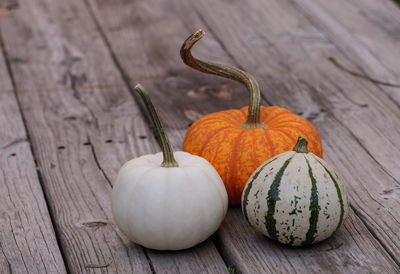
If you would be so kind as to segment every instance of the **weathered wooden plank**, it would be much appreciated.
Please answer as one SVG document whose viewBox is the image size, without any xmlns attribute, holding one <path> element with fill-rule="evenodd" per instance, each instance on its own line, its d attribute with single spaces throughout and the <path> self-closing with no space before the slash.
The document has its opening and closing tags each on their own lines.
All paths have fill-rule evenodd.
<svg viewBox="0 0 400 274">
<path fill-rule="evenodd" d="M 270 240 L 259 233 L 256 233 L 244 219 L 240 208 L 231 208 L 217 236 L 223 253 L 226 257 L 227 262 L 235 267 L 239 273 L 376 273 L 396 273 L 396 269 L 382 255 L 382 246 L 370 236 L 369 232 L 362 224 L 360 220 L 352 213 L 349 214 L 349 218 L 344 222 L 344 229 L 340 229 L 334 236 L 325 242 L 316 245 L 311 247 L 293 248 L 289 248 Z M 375 252 L 366 252 L 370 250 Z"/>
<path fill-rule="evenodd" d="M 83 1 L 73 1 L 55 2 L 50 0 L 34 1 L 20 1 L 19 8 L 10 19 L 0 27 L 5 37 L 5 46 L 17 61 L 12 66 L 21 103 L 32 138 L 33 145 L 43 176 L 43 182 L 59 233 L 70 271 L 76 273 L 85 272 L 88 264 L 109 265 L 103 268 L 91 269 L 98 272 L 140 273 L 151 272 L 148 258 L 152 258 L 152 252 L 148 253 L 140 247 L 129 242 L 117 229 L 111 216 L 110 203 L 111 186 L 121 165 L 126 161 L 136 156 L 157 151 L 159 147 L 128 91 L 112 61 L 109 52 Z M 164 254 L 169 258 L 173 256 L 174 266 L 167 266 L 163 254 L 156 255 L 157 259 L 151 263 L 156 270 L 172 269 L 172 272 L 201 272 L 206 265 L 219 274 L 227 270 L 212 241 L 209 240 L 190 251 L 193 256 L 188 257 L 185 253 Z"/>
<path fill-rule="evenodd" d="M 0 52 L 0 172 L 0 191 L 1 195 L 0 206 L 0 273 L 66 273 L 65 267 L 50 218 L 43 191 L 41 187 L 23 123 L 11 82 L 2 53 Z M 1 25 L 4 19 L 0 19 Z"/>
<path fill-rule="evenodd" d="M 194 73 L 183 64 L 179 55 L 179 50 L 183 41 L 193 30 L 193 26 L 200 26 L 202 22 L 193 10 L 187 10 L 181 5 L 167 4 L 160 0 L 128 2 L 121 0 L 116 1 L 90 1 L 94 13 L 104 33 L 108 37 L 111 48 L 124 68 L 123 72 L 132 86 L 139 82 L 154 95 L 152 100 L 160 107 L 159 112 L 167 128 L 172 144 L 175 149 L 181 149 L 182 137 L 190 124 L 206 113 L 223 109 L 240 107 L 246 104 L 248 96 L 241 86 L 229 80 L 223 80 L 198 73 Z M 228 63 L 230 59 L 215 39 L 205 39 L 202 43 L 203 47 L 196 49 L 196 53 L 203 54 L 211 59 L 216 58 Z M 176 18 L 186 17 L 195 22 L 189 25 Z"/>
<path fill-rule="evenodd" d="M 299 1 L 295 0 L 294 2 L 299 11 L 303 13 L 316 28 L 320 29 L 325 33 L 327 38 L 333 42 L 346 56 L 353 63 L 348 66 L 353 70 L 368 75 L 373 78 L 389 83 L 397 84 L 397 87 L 392 87 L 385 85 L 378 86 L 400 107 L 400 63 L 398 57 L 400 54 L 400 11 L 399 5 L 390 0 L 380 1 L 367 0 L 335 1 Z"/>
<path fill-rule="evenodd" d="M 207 253 L 215 249 L 215 246 L 211 238 L 205 242 L 192 248 L 180 251 L 168 251 L 170 252 L 152 250 L 148 250 L 148 254 L 152 261 L 155 273 L 222 273 L 228 273 L 226 265 L 221 265 L 221 255 L 213 252 L 210 257 Z"/>
<path fill-rule="evenodd" d="M 322 134 L 326 150 L 331 151 L 341 151 L 326 155 L 328 160 L 339 167 L 339 172 L 343 174 L 348 184 L 353 207 L 373 233 L 397 262 L 400 252 L 399 226 L 400 214 L 393 208 L 399 208 L 398 193 L 394 190 L 399 186 L 400 174 L 398 168 L 400 161 L 398 140 L 399 136 L 400 114 L 400 109 L 373 84 L 352 76 L 338 69 L 327 59 L 331 56 L 347 65 L 349 62 L 346 58 L 325 35 L 318 30 L 288 1 L 249 2 L 245 12 L 233 17 L 229 16 L 217 21 L 215 18 L 223 16 L 216 11 L 227 8 L 227 14 L 234 12 L 239 8 L 235 5 L 221 7 L 220 3 L 196 2 L 196 7 L 220 38 L 222 42 L 241 64 L 257 75 L 266 97 L 275 104 L 285 106 L 296 112 L 304 112 L 305 116 L 312 119 Z M 236 25 L 234 32 L 226 32 L 227 27 Z M 244 49 L 246 46 L 253 51 L 250 56 Z M 355 158 L 359 159 L 359 164 L 350 164 Z M 343 159 L 347 159 L 347 166 L 343 166 Z"/>
<path fill-rule="evenodd" d="M 262 70 L 258 75 L 265 87 L 269 82 L 269 87 L 274 84 L 278 87 L 287 78 L 289 66 L 285 66 L 284 53 L 272 52 L 273 62 L 256 54 L 270 46 L 267 42 L 258 40 L 257 34 L 264 33 L 259 30 L 246 36 L 242 28 L 261 24 L 254 22 L 249 23 L 238 15 L 246 16 L 248 11 L 239 7 L 239 3 L 226 5 L 219 2 L 197 3 L 199 10 L 193 9 L 185 3 L 165 4 L 155 0 L 127 5 L 124 1 L 118 1 L 108 5 L 106 1 L 90 1 L 92 6 L 118 63 L 132 85 L 138 81 L 147 86 L 149 90 L 159 95 L 154 99 L 161 108 L 160 113 L 168 113 L 167 130 L 176 147 L 180 145 L 189 122 L 198 117 L 187 115 L 187 110 L 199 116 L 212 111 L 245 105 L 247 101 L 247 96 L 243 88 L 215 77 L 202 75 L 179 65 L 179 58 L 177 50 L 187 35 L 200 26 L 210 30 L 206 23 L 212 24 L 210 29 L 225 32 L 224 39 L 239 40 L 234 35 L 236 30 L 241 28 L 244 38 L 240 40 L 240 45 L 234 44 L 235 55 L 241 58 L 239 63 L 251 67 L 251 71 Z M 315 255 L 316 250 L 328 249 L 338 241 L 349 241 L 347 247 L 330 253 L 323 256 L 333 256 L 331 270 L 356 272 L 366 268 L 394 272 L 398 270 L 397 266 L 379 243 L 368 231 L 358 218 L 352 213 L 350 220 L 357 220 L 353 227 L 347 225 L 342 229 L 342 233 L 314 248 L 302 250 L 302 254 L 293 259 L 290 254 L 291 250 L 278 245 L 268 246 L 270 254 L 277 253 L 285 257 L 284 261 L 288 271 L 307 271 L 303 266 L 313 265 L 314 270 L 326 268 L 325 262 Z M 225 223 L 218 234 L 220 247 L 226 260 L 237 265 L 238 269 L 245 271 L 255 260 L 259 261 L 252 270 L 274 272 L 279 268 L 267 268 L 264 263 L 273 259 L 272 255 L 266 258 L 258 255 L 259 250 L 253 249 L 253 238 L 239 243 L 233 238 L 240 234 L 246 234 L 249 229 L 242 229 L 232 237 L 232 226 L 239 227 L 243 221 L 239 214 L 234 213 L 236 209 L 230 209 L 231 223 Z M 312 101 L 313 92 L 307 89 L 306 82 L 300 86 L 298 79 L 294 79 L 292 84 L 299 88 L 299 95 L 292 96 L 285 87 L 275 90 L 271 101 L 288 107 L 314 120 L 319 128 L 325 129 L 330 133 L 322 135 L 326 140 L 332 132 L 317 122 L 325 117 L 326 113 L 319 114 L 321 108 Z M 220 44 L 210 32 L 205 40 L 200 42 L 198 48 L 194 49 L 196 55 L 205 59 L 234 64 L 235 60 L 223 48 L 231 49 L 227 44 Z M 334 119 L 328 118 L 339 130 L 339 137 L 348 138 L 356 147 L 359 158 L 367 158 L 371 172 L 379 170 L 375 167 L 371 169 L 370 157 L 349 132 Z M 322 39 L 320 34 L 315 30 L 316 41 L 324 46 L 332 47 Z M 379 174 L 381 180 L 392 179 L 382 170 Z M 364 237 L 353 239 L 355 231 L 361 231 Z M 276 62 L 282 66 L 275 71 L 268 68 L 270 62 L 276 70 Z M 328 153 L 339 154 L 329 148 L 334 146 L 328 142 Z M 232 13 L 237 17 L 238 22 L 233 22 Z M 229 95 L 217 97 L 214 93 Z M 134 51 L 127 48 L 126 44 L 130 44 Z M 287 99 L 278 97 L 281 92 Z M 252 48 L 253 43 L 257 45 L 258 49 Z M 353 174 L 344 178 L 353 179 Z M 293 59 L 301 59 L 301 54 Z M 357 245 L 370 248 L 357 248 Z M 283 38 L 289 34 L 281 33 Z M 352 258 L 351 267 L 348 258 Z M 347 106 L 355 107 L 349 102 Z M 299 105 L 291 104 L 292 100 Z M 175 18 L 181 18 L 181 23 Z M 153 61 L 152 56 L 158 57 Z M 328 159 L 334 158 L 333 154 Z"/>
</svg>

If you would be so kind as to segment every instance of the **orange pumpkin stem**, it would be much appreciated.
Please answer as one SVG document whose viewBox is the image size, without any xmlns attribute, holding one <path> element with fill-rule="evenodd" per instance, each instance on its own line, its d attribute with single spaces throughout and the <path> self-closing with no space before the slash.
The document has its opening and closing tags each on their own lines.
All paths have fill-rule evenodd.
<svg viewBox="0 0 400 274">
<path fill-rule="evenodd" d="M 201 39 L 204 36 L 205 32 L 200 29 L 195 32 L 188 37 L 183 44 L 180 50 L 180 54 L 183 61 L 188 66 L 205 73 L 212 74 L 238 81 L 246 86 L 249 92 L 249 103 L 247 121 L 240 126 L 247 129 L 262 128 L 266 128 L 265 124 L 260 121 L 260 104 L 261 100 L 260 91 L 258 84 L 254 77 L 248 73 L 233 66 L 225 65 L 202 61 L 193 57 L 191 53 L 191 49 L 195 43 Z"/>
<path fill-rule="evenodd" d="M 308 147 L 307 149 L 308 143 L 307 139 L 302 136 L 299 136 L 296 144 L 292 150 L 298 153 L 308 153 Z"/>
<path fill-rule="evenodd" d="M 150 115 L 151 119 L 153 123 L 156 128 L 158 135 L 160 136 L 163 155 L 163 161 L 161 165 L 163 167 L 178 167 L 178 164 L 175 159 L 173 151 L 167 136 L 164 130 L 156 110 L 147 92 L 142 85 L 138 84 L 135 87 L 135 91 L 140 95 Z"/>
</svg>

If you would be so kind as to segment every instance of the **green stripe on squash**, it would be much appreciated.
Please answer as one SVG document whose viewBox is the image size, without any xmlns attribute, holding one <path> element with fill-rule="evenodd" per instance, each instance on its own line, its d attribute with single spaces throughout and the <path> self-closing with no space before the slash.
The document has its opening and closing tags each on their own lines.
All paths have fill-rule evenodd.
<svg viewBox="0 0 400 274">
<path fill-rule="evenodd" d="M 287 159 L 276 175 L 274 179 L 268 192 L 267 201 L 268 209 L 267 216 L 265 216 L 265 225 L 269 235 L 271 239 L 277 240 L 276 220 L 274 218 L 276 203 L 279 199 L 280 201 L 279 194 L 279 188 L 283 174 L 290 162 L 293 158 L 296 155 L 294 154 L 288 159 Z"/>
<path fill-rule="evenodd" d="M 308 160 L 306 157 L 304 157 L 306 161 L 308 168 L 308 170 L 312 185 L 311 189 L 310 204 L 309 208 L 310 210 L 310 216 L 309 220 L 310 224 L 309 229 L 306 235 L 306 239 L 302 242 L 302 245 L 307 245 L 312 243 L 315 239 L 315 235 L 317 231 L 317 227 L 320 208 L 318 201 L 318 196 L 317 183 Z"/>
<path fill-rule="evenodd" d="M 341 210 L 340 214 L 340 218 L 337 226 L 334 232 L 333 233 L 337 231 L 342 224 L 344 215 L 344 205 L 341 191 L 336 179 L 334 177 L 330 171 L 327 168 L 320 160 L 315 157 L 314 157 L 317 161 L 324 169 L 328 174 L 333 182 L 334 182 L 335 188 L 336 188 L 339 201 Z"/>
<path fill-rule="evenodd" d="M 262 165 L 254 174 L 247 185 L 243 197 L 242 206 L 245 217 L 254 228 L 268 237 L 288 245 L 308 245 L 328 238 L 343 224 L 348 207 L 346 195 L 342 188 L 341 182 L 337 176 L 323 160 L 307 151 L 307 141 L 300 136 L 294 150 L 295 154 L 280 154 L 273 159 L 282 159 L 271 167 L 268 162 Z M 302 202 L 299 207 L 297 204 L 298 195 L 302 197 Z M 336 190 L 338 199 L 329 197 L 328 194 L 333 193 L 333 197 Z M 263 223 L 259 222 L 260 218 L 264 219 Z M 288 208 L 293 209 L 285 213 Z M 320 209 L 324 204 L 324 210 Z M 332 180 L 333 184 L 327 181 Z M 257 188 L 253 192 L 252 188 Z M 267 181 L 264 179 L 270 177 Z M 332 202 L 332 206 L 328 207 Z"/>
<path fill-rule="evenodd" d="M 247 211 L 248 200 L 248 196 L 252 187 L 253 183 L 258 177 L 261 172 L 265 166 L 271 163 L 277 159 L 277 157 L 270 160 L 268 161 L 253 175 L 244 191 L 244 194 L 242 202 L 242 210 L 244 214 L 246 220 L 249 221 Z"/>
</svg>

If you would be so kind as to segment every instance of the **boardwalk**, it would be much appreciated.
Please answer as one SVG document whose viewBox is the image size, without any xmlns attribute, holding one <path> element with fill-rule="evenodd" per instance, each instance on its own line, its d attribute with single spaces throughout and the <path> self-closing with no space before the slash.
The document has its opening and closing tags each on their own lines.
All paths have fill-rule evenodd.
<svg viewBox="0 0 400 274">
<path fill-rule="evenodd" d="M 65 1 L 43 0 L 0 1 L 0 273 L 225 273 L 229 271 L 239 273 L 400 273 L 400 4 L 391 0 L 318 0 L 184 1 L 69 0 Z M 192 52 L 201 59 L 234 65 L 252 73 L 259 82 L 262 92 L 262 104 L 282 106 L 312 121 L 322 136 L 325 157 L 342 175 L 349 191 L 350 213 L 343 227 L 329 240 L 308 248 L 289 248 L 270 241 L 246 224 L 239 207 L 231 207 L 221 227 L 213 237 L 191 249 L 178 252 L 158 252 L 133 244 L 118 230 L 111 215 L 110 194 L 119 168 L 126 160 L 161 150 L 140 99 L 132 92 L 136 82 L 144 85 L 152 97 L 175 149 L 180 149 L 187 127 L 202 115 L 220 110 L 241 107 L 248 102 L 246 89 L 233 81 L 200 73 L 185 66 L 178 55 L 183 39 L 200 27 L 208 33 Z"/>
</svg>

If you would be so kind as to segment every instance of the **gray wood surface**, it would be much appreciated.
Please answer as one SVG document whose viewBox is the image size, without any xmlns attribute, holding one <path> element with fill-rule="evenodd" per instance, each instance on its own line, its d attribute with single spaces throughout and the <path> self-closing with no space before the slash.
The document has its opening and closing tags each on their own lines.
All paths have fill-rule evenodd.
<svg viewBox="0 0 400 274">
<path fill-rule="evenodd" d="M 270 1 L 266 2 L 250 1 L 245 13 L 241 12 L 238 16 L 222 17 L 217 11 L 222 9 L 217 2 L 196 2 L 196 8 L 204 17 L 205 22 L 213 26 L 213 30 L 227 49 L 241 65 L 258 76 L 265 97 L 274 104 L 284 106 L 295 112 L 302 112 L 304 116 L 312 120 L 321 133 L 324 144 L 326 159 L 336 167 L 347 183 L 352 207 L 371 232 L 382 244 L 394 261 L 399 262 L 399 212 L 395 209 L 399 207 L 396 190 L 399 184 L 398 169 L 400 158 L 398 141 L 400 137 L 398 129 L 400 125 L 400 109 L 373 84 L 364 80 L 354 77 L 338 69 L 327 60 L 331 56 L 347 65 L 349 61 L 329 38 L 326 34 L 315 28 L 297 9 L 290 1 Z M 239 8 L 235 4 L 224 7 L 227 15 L 232 13 Z M 224 31 L 231 25 L 236 25 L 234 33 Z M 242 49 L 246 46 L 252 49 L 246 52 Z"/>
<path fill-rule="evenodd" d="M 142 248 L 129 242 L 119 231 L 113 221 L 110 208 L 110 197 L 112 185 L 120 166 L 126 161 L 137 156 L 158 151 L 159 147 L 128 91 L 111 59 L 110 53 L 97 30 L 88 10 L 82 1 L 71 1 L 56 3 L 52 1 L 20 1 L 19 8 L 0 26 L 5 38 L 5 46 L 12 56 L 19 61 L 12 64 L 19 96 L 28 127 L 32 136 L 32 142 L 43 177 L 43 185 L 48 195 L 48 203 L 54 213 L 54 217 L 68 265 L 69 270 L 74 273 L 90 271 L 96 272 L 141 273 L 156 270 L 172 272 L 206 272 L 223 273 L 227 268 L 211 240 L 187 252 L 156 254 L 154 261 L 149 261 L 153 255 Z M 89 264 L 108 265 L 108 267 L 87 269 Z"/>
<path fill-rule="evenodd" d="M 121 0 L 112 1 L 89 1 L 91 8 L 114 55 L 126 82 L 132 87 L 139 82 L 153 95 L 152 99 L 159 108 L 160 115 L 163 119 L 174 149 L 181 149 L 184 134 L 191 123 L 207 113 L 224 109 L 239 108 L 247 103 L 248 95 L 239 84 L 229 80 L 209 76 L 196 72 L 184 65 L 179 56 L 179 50 L 184 40 L 197 28 L 204 25 L 195 12 L 178 2 L 166 4 L 165 1 L 159 0 L 129 2 Z M 216 58 L 222 62 L 228 63 L 231 59 L 215 39 L 207 37 L 196 51 L 211 59 Z M 140 100 L 137 96 L 137 101 L 141 104 Z M 187 17 L 187 21 L 182 20 Z"/>
<path fill-rule="evenodd" d="M 222 226 L 217 235 L 218 243 L 228 263 L 234 266 L 239 273 L 398 273 L 398 268 L 385 256 L 382 246 L 376 241 L 354 213 L 350 212 L 349 216 L 344 225 L 333 237 L 326 241 L 311 247 L 286 247 L 268 239 L 263 235 L 254 231 L 244 218 L 240 208 L 231 208 Z"/>
<path fill-rule="evenodd" d="M 21 115 L 3 55 L 0 52 L 0 197 L 0 273 L 65 273 L 66 271 L 47 207 L 34 162 Z"/>
<path fill-rule="evenodd" d="M 400 83 L 399 40 L 400 8 L 389 0 L 314 1 L 280 0 L 257 1 L 169 1 L 79 0 L 63 1 L 41 0 L 20 0 L 17 4 L 0 0 L 0 32 L 16 87 L 18 106 L 4 60 L 0 59 L 0 193 L 8 193 L 5 200 L 0 202 L 0 272 L 62 273 L 66 271 L 60 252 L 61 247 L 69 273 L 224 273 L 231 264 L 240 273 L 307 273 L 314 272 L 353 273 L 399 273 L 400 240 L 399 185 L 400 89 L 371 82 L 351 75 L 328 60 L 332 57 L 347 68 L 390 83 Z M 159 147 L 140 100 L 131 90 L 138 81 L 148 90 L 160 114 L 175 149 L 180 149 L 186 131 L 190 124 L 206 113 L 247 105 L 248 97 L 244 87 L 229 80 L 202 74 L 185 66 L 179 56 L 179 49 L 184 39 L 197 28 L 203 28 L 207 34 L 194 48 L 194 55 L 202 59 L 239 66 L 255 75 L 261 86 L 264 105 L 280 105 L 312 121 L 323 138 L 324 156 L 342 175 L 349 191 L 351 207 L 350 214 L 343 227 L 330 239 L 312 247 L 290 248 L 275 243 L 254 231 L 245 221 L 238 207 L 231 207 L 223 224 L 214 237 L 192 249 L 176 252 L 161 252 L 145 249 L 128 241 L 116 227 L 110 212 L 110 193 L 119 167 L 126 161 L 137 156 L 158 151 Z M 41 186 L 36 172 L 30 146 L 33 150 L 41 176 Z M 24 115 L 31 143 L 29 144 L 20 112 Z M 45 197 L 52 215 L 54 228 L 47 210 Z M 88 268 L 88 264 L 103 265 L 103 268 Z M 59 237 L 59 248 L 54 229 Z"/>
<path fill-rule="evenodd" d="M 321 29 L 342 53 L 346 55 L 346 58 L 353 62 L 348 66 L 353 70 L 388 83 L 396 84 L 397 88 L 384 85 L 377 86 L 394 101 L 400 107 L 400 64 L 397 59 L 400 54 L 400 4 L 390 0 L 379 1 L 369 0 L 355 0 L 347 1 L 343 0 L 335 1 L 295 1 L 298 10 L 305 15 L 317 29 Z"/>
<path fill-rule="evenodd" d="M 400 52 L 400 11 L 399 4 L 392 1 L 363 1 L 353 0 L 351 1 L 296 1 L 299 10 L 318 28 L 323 29 L 327 36 L 335 45 L 339 49 L 346 54 L 346 58 L 353 62 L 347 66 L 354 71 L 363 73 L 371 77 L 398 86 L 377 85 L 379 89 L 391 99 L 400 108 L 400 64 L 399 60 Z M 379 203 L 383 200 L 384 207 L 377 205 L 377 214 L 371 214 L 360 209 L 359 213 L 370 227 L 375 227 L 378 235 L 382 236 L 384 242 L 390 249 L 395 258 L 399 258 L 399 240 L 400 226 L 398 225 L 400 218 L 397 208 L 400 195 L 399 187 L 400 183 L 400 176 L 398 168 L 393 169 L 386 166 L 385 162 L 395 165 L 400 166 L 400 159 L 382 151 L 382 160 L 378 162 L 384 167 L 386 172 L 394 178 L 393 183 L 387 186 L 380 186 L 381 189 Z M 382 209 L 390 214 L 397 220 L 397 225 L 390 222 L 385 225 L 386 221 L 380 222 L 379 213 Z M 398 124 L 391 124 L 391 121 L 378 116 L 381 124 L 389 130 L 399 128 Z M 390 228 L 381 230 L 377 226 Z M 363 195 L 359 194 L 357 199 L 362 199 Z M 380 105 L 380 110 L 386 107 Z M 376 146 L 378 150 L 382 146 Z M 376 141 L 380 143 L 381 139 Z M 384 159 L 386 154 L 388 158 Z M 392 241 L 394 236 L 396 240 Z"/>
<path fill-rule="evenodd" d="M 339 71 L 328 62 L 326 56 L 340 56 L 340 52 L 287 1 L 269 1 L 263 8 L 259 1 L 252 1 L 250 8 L 243 10 L 240 3 L 227 3 L 208 1 L 185 3 L 175 1 L 174 5 L 165 6 L 159 1 L 138 2 L 134 4 L 118 1 L 112 5 L 91 1 L 94 12 L 127 81 L 132 85 L 139 81 L 155 94 L 161 112 L 167 117 L 167 130 L 177 148 L 181 145 L 187 125 L 203 114 L 217 110 L 241 106 L 247 103 L 247 96 L 244 90 L 225 80 L 207 76 L 183 67 L 176 50 L 185 37 L 200 26 L 209 33 L 194 50 L 196 55 L 205 59 L 239 65 L 258 76 L 264 90 L 265 104 L 272 103 L 287 107 L 313 121 L 321 132 L 325 143 L 327 159 L 336 165 L 349 185 L 353 206 L 358 215 L 362 208 L 370 214 L 382 214 L 376 207 L 377 202 L 368 195 L 380 196 L 383 187 L 390 187 L 395 182 L 366 150 L 357 137 L 348 127 L 356 127 L 360 136 L 374 129 L 370 124 L 357 125 L 358 121 L 374 121 L 368 116 L 364 102 L 353 101 L 352 94 L 342 94 L 342 89 L 349 93 L 353 85 L 364 86 L 375 93 L 379 92 L 373 84 L 363 82 Z M 374 234 L 387 230 L 390 235 L 396 228 L 396 220 L 389 212 L 376 228 L 366 227 L 361 219 L 352 212 L 349 220 L 357 220 L 353 226 L 347 225 L 343 228 L 345 232 L 314 248 L 307 249 L 301 257 L 294 257 L 292 251 L 273 245 L 266 257 L 258 256 L 259 252 L 252 249 L 253 243 L 250 239 L 236 244 L 237 235 L 229 234 L 233 226 L 225 224 L 219 233 L 218 245 L 226 261 L 236 264 L 236 268 L 245 272 L 260 269 L 267 272 L 282 271 L 294 271 L 308 265 L 314 265 L 313 271 L 323 270 L 325 261 L 314 255 L 341 240 L 347 243 L 346 247 L 325 254 L 326 258 L 333 257 L 331 270 L 343 272 L 358 272 L 369 268 L 374 271 L 397 272 L 398 268 L 390 246 L 380 247 L 381 238 L 375 239 Z M 284 254 L 287 261 L 286 269 L 278 267 L 269 269 L 266 262 L 274 258 L 273 251 Z M 385 100 L 389 108 L 385 113 L 390 121 L 398 123 L 397 109 L 390 100 Z M 352 157 L 362 158 L 366 165 L 358 166 L 351 161 Z M 363 236 L 356 239 L 349 237 L 345 239 L 343 235 L 350 235 L 358 230 Z M 235 214 L 232 222 L 240 222 L 241 214 Z M 224 93 L 224 88 L 232 84 L 233 90 Z M 229 95 L 218 99 L 213 93 Z M 370 104 L 369 97 L 357 95 Z M 367 111 L 378 112 L 377 107 L 373 106 Z M 241 234 L 249 230 L 237 226 Z M 342 156 L 342 149 L 355 146 L 347 151 Z M 258 264 L 253 262 L 254 256 L 261 260 Z M 279 19 L 279 15 L 286 12 L 285 7 L 290 11 Z M 323 84 L 318 78 L 331 80 Z M 156 56 L 157 61 L 149 60 L 149 56 Z M 343 84 L 334 78 L 345 79 Z M 380 186 L 376 185 L 375 179 L 380 180 Z M 340 143 L 343 139 L 352 144 Z M 349 121 L 349 114 L 356 117 Z M 249 265 L 257 265 L 252 270 Z M 344 125 L 341 119 L 348 120 Z M 348 263 L 350 257 L 355 261 Z M 253 256 L 241 255 L 248 253 Z M 236 93 L 242 91 L 242 96 Z M 377 141 L 379 136 L 373 136 Z M 386 225 L 386 220 L 392 224 Z"/>
</svg>

